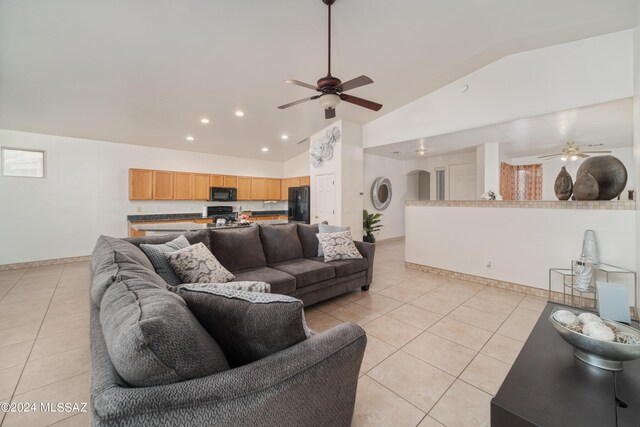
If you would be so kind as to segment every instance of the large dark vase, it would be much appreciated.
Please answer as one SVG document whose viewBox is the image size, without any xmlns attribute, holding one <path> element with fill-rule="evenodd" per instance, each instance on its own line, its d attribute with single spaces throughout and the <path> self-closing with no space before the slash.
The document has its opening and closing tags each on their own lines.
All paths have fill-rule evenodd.
<svg viewBox="0 0 640 427">
<path fill-rule="evenodd" d="M 617 197 L 625 188 L 628 176 L 627 171 L 623 163 L 615 157 L 610 155 L 587 158 L 578 168 L 577 175 L 578 179 L 583 174 L 589 172 L 598 183 L 599 192 L 597 198 L 599 200 L 611 200 Z M 579 201 L 581 199 L 576 195 Z"/>
<path fill-rule="evenodd" d="M 556 178 L 555 182 L 554 189 L 556 196 L 559 200 L 569 200 L 573 191 L 573 182 L 570 174 L 567 172 L 566 167 L 563 166 L 560 171 Z"/>
<path fill-rule="evenodd" d="M 573 187 L 573 193 L 578 201 L 589 200 L 594 200 L 598 199 L 599 191 L 599 185 L 595 178 L 588 172 L 586 172 L 580 175 L 579 174 Z"/>
</svg>

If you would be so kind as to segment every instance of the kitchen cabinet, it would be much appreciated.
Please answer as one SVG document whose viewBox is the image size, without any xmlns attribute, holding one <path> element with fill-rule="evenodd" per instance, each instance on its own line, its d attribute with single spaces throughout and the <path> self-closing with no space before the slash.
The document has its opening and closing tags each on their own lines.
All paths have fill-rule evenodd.
<svg viewBox="0 0 640 427">
<path fill-rule="evenodd" d="M 194 174 L 188 173 L 179 172 L 175 172 L 174 177 L 174 193 L 173 200 L 194 200 Z"/>
<path fill-rule="evenodd" d="M 174 197 L 174 172 L 162 171 L 153 171 L 153 200 L 172 200 Z"/>
<path fill-rule="evenodd" d="M 210 187 L 224 187 L 224 176 L 222 175 L 210 175 Z"/>
<path fill-rule="evenodd" d="M 251 200 L 265 200 L 266 194 L 266 178 L 251 178 Z"/>
<path fill-rule="evenodd" d="M 193 195 L 193 200 L 209 200 L 210 184 L 210 176 L 207 174 L 194 174 Z"/>
<path fill-rule="evenodd" d="M 153 197 L 153 171 L 151 170 L 129 169 L 129 200 L 151 200 Z"/>
<path fill-rule="evenodd" d="M 227 188 L 237 188 L 238 184 L 238 177 L 236 176 L 229 176 L 225 175 L 223 178 L 223 186 Z"/>
<path fill-rule="evenodd" d="M 252 178 L 248 177 L 237 177 L 237 200 L 252 200 L 251 195 Z"/>
<path fill-rule="evenodd" d="M 280 200 L 288 200 L 288 198 L 289 178 L 283 178 L 282 180 L 281 178 L 281 183 Z"/>
<path fill-rule="evenodd" d="M 281 193 L 281 179 L 271 178 L 267 178 L 265 186 L 265 200 L 279 200 Z"/>
<path fill-rule="evenodd" d="M 310 184 L 310 176 L 301 176 L 299 179 L 299 185 L 302 186 L 309 186 Z"/>
<path fill-rule="evenodd" d="M 292 187 L 297 187 L 301 185 L 300 182 L 300 177 L 292 177 L 294 178 L 290 178 L 289 186 Z"/>
</svg>

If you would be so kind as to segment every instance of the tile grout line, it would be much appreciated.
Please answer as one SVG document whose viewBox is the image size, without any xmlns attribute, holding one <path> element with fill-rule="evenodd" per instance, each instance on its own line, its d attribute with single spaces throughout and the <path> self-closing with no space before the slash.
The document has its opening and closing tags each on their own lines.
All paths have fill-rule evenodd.
<svg viewBox="0 0 640 427">
<path fill-rule="evenodd" d="M 0 298 L 0 302 L 10 293 L 17 284 L 26 274 L 28 269 L 24 269 L 24 270 L 20 276 L 13 284 L 9 289 L 6 294 L 1 297 L 3 298 Z"/>
<path fill-rule="evenodd" d="M 47 314 L 51 305 L 54 296 L 61 279 L 64 270 L 64 266 L 60 271 L 54 290 L 52 294 L 37 332 L 24 364 L 9 401 L 13 401 L 13 399 L 16 395 L 16 390 L 17 390 L 31 355 L 36 342 L 38 338 Z"/>
</svg>

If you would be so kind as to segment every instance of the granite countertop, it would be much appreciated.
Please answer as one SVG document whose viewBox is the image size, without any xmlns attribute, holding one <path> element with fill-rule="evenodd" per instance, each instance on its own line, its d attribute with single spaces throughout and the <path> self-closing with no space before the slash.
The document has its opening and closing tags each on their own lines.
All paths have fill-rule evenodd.
<svg viewBox="0 0 640 427">
<path fill-rule="evenodd" d="M 127 215 L 127 222 L 146 222 L 151 221 L 174 220 L 189 220 L 202 219 L 204 218 L 201 213 L 177 213 L 173 214 L 149 214 Z M 289 215 L 286 210 L 270 210 L 266 211 L 252 211 L 252 216 L 268 216 Z"/>
<path fill-rule="evenodd" d="M 217 226 L 214 224 L 201 224 L 190 222 L 174 222 L 176 223 L 156 224 L 147 224 L 133 225 L 130 227 L 137 231 L 162 232 L 176 232 L 195 231 L 203 229 L 216 228 L 244 228 L 254 226 L 239 225 L 235 223 L 222 226 Z"/>
</svg>

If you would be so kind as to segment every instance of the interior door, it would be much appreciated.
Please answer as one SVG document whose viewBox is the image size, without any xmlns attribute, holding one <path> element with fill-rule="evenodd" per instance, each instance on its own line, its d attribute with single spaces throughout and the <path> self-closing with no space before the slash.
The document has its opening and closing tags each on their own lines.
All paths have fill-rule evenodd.
<svg viewBox="0 0 640 427">
<path fill-rule="evenodd" d="M 314 223 L 319 222 L 326 221 L 330 224 L 336 224 L 336 220 L 335 209 L 336 205 L 335 178 L 335 174 L 328 174 L 324 175 L 315 175 L 315 182 L 316 204 Z"/>
<path fill-rule="evenodd" d="M 477 180 L 476 173 L 476 164 L 471 163 L 467 164 L 449 165 L 449 177 L 450 187 L 449 198 L 451 200 L 473 200 L 477 199 L 476 190 L 476 184 Z"/>
</svg>

